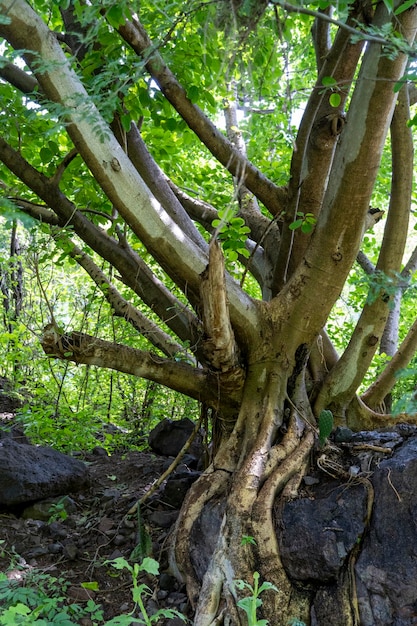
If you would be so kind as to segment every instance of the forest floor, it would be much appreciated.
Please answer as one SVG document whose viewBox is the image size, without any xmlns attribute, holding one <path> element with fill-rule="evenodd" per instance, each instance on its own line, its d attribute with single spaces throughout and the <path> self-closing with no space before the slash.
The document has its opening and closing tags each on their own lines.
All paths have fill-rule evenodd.
<svg viewBox="0 0 417 626">
<path fill-rule="evenodd" d="M 132 506 L 140 499 L 167 467 L 167 459 L 150 453 L 131 451 L 108 455 L 99 447 L 94 453 L 78 455 L 88 466 L 92 477 L 89 488 L 69 496 L 64 509 L 58 498 L 52 506 L 48 504 L 44 512 L 34 514 L 29 510 L 0 511 L 0 572 L 6 573 L 10 582 L 0 582 L 0 607 L 2 588 L 25 590 L 36 589 L 40 593 L 65 598 L 58 603 L 62 606 L 72 603 L 79 605 L 72 623 L 91 626 L 120 615 L 139 614 L 132 598 L 132 577 L 128 569 L 116 569 L 109 562 L 121 556 L 127 561 L 138 543 L 137 515 L 126 515 Z M 152 541 L 152 557 L 160 563 L 160 576 L 147 575 L 138 582 L 145 582 L 153 593 L 146 598 L 146 607 L 150 615 L 160 609 L 175 609 L 191 617 L 191 612 L 184 589 L 168 572 L 168 552 L 170 531 L 178 513 L 164 503 L 157 491 L 141 509 L 142 518 Z M 163 618 L 157 624 L 174 626 L 184 623 L 177 618 Z M 103 611 L 103 617 L 94 617 L 93 602 Z M 58 618 L 45 623 L 58 624 Z M 10 580 L 16 580 L 16 587 L 11 586 Z M 130 623 L 126 616 L 124 624 Z"/>
</svg>

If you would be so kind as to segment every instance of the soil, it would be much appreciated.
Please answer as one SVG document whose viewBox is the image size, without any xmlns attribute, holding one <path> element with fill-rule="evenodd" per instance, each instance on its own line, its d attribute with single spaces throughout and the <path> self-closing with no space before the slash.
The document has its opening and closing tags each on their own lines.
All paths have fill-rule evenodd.
<svg viewBox="0 0 417 626">
<path fill-rule="evenodd" d="M 23 586 L 34 585 L 33 571 L 67 581 L 70 585 L 65 590 L 66 601 L 85 606 L 90 599 L 102 608 L 105 620 L 134 611 L 135 617 L 139 615 L 132 598 L 132 577 L 126 569 L 117 570 L 107 562 L 119 557 L 129 559 L 138 542 L 138 525 L 137 514 L 127 515 L 132 506 L 143 496 L 172 460 L 146 452 L 130 451 L 109 455 L 99 446 L 92 453 L 76 455 L 87 463 L 91 474 L 91 484 L 86 490 L 66 496 L 65 509 L 59 497 L 37 509 L 0 510 L 0 572 L 6 572 L 9 579 L 14 578 Z M 154 592 L 145 601 L 150 615 L 161 608 L 174 608 L 192 619 L 191 611 L 184 588 L 169 572 L 168 561 L 169 535 L 179 513 L 163 501 L 162 488 L 141 507 L 141 518 L 151 538 L 151 556 L 160 563 L 160 576 L 147 575 L 141 578 Z M 104 623 L 84 616 L 73 622 L 86 626 Z M 175 626 L 184 622 L 172 617 L 159 620 L 158 625 Z"/>
</svg>

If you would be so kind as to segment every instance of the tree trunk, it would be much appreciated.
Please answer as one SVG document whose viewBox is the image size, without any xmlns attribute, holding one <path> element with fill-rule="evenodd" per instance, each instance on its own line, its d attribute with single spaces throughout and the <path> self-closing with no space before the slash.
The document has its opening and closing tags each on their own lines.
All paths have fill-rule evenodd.
<svg viewBox="0 0 417 626">
<path fill-rule="evenodd" d="M 303 384 L 304 370 L 297 374 L 296 382 L 283 374 L 282 363 L 276 362 L 261 361 L 252 365 L 247 376 L 241 407 L 233 432 L 219 450 L 208 469 L 191 489 L 186 499 L 175 531 L 174 546 L 175 560 L 183 579 L 186 583 L 191 602 L 196 611 L 194 626 L 212 626 L 223 623 L 233 625 L 246 624 L 243 611 L 237 607 L 237 602 L 242 596 L 233 582 L 239 579 L 252 584 L 254 571 L 259 572 L 261 581 L 273 583 L 279 590 L 262 593 L 262 606 L 257 613 L 276 626 L 287 624 L 289 618 L 297 618 L 308 623 L 309 605 L 307 596 L 295 590 L 282 565 L 273 517 L 274 506 L 281 499 L 295 495 L 314 444 L 314 430 L 312 414 L 306 401 Z M 221 527 L 204 576 L 199 578 L 193 562 L 193 526 L 198 523 L 205 507 L 214 505 L 220 512 Z M 292 388 L 291 398 L 287 393 Z"/>
</svg>

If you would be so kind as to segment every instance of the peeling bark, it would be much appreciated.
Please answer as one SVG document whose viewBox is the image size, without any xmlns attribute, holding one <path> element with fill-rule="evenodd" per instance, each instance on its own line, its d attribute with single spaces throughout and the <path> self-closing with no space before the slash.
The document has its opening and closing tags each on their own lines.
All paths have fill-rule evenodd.
<svg viewBox="0 0 417 626">
<path fill-rule="evenodd" d="M 203 324 L 205 337 L 204 342 L 204 349 L 213 368 L 219 371 L 225 371 L 237 368 L 239 364 L 239 351 L 230 321 L 226 290 L 224 257 L 220 247 L 216 240 L 213 240 L 210 245 L 208 266 L 202 274 L 201 287 L 201 298 L 203 313 Z"/>
</svg>

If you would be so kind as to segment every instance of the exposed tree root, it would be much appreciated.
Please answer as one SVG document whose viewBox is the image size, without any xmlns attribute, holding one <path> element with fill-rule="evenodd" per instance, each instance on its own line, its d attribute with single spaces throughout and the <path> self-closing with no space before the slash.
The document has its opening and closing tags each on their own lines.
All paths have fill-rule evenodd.
<svg viewBox="0 0 417 626">
<path fill-rule="evenodd" d="M 404 413 L 396 415 L 379 413 L 367 406 L 359 397 L 355 396 L 352 401 L 346 409 L 346 423 L 353 431 L 368 430 L 390 426 L 394 426 L 399 423 L 417 424 L 417 413 L 412 414 Z"/>
</svg>

